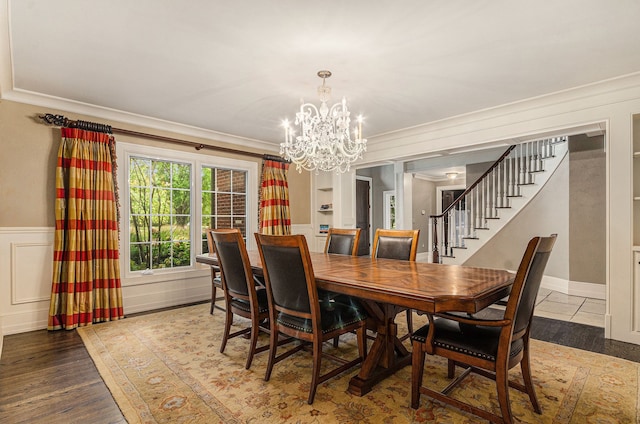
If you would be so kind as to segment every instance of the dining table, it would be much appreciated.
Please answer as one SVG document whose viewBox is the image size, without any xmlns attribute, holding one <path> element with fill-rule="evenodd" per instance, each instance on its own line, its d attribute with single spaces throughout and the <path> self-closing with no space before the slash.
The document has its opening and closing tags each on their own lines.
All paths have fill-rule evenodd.
<svg viewBox="0 0 640 424">
<path fill-rule="evenodd" d="M 399 260 L 310 252 L 312 267 L 318 288 L 358 298 L 369 314 L 370 328 L 375 330 L 375 338 L 358 374 L 350 379 L 348 391 L 355 395 L 362 396 L 369 392 L 376 384 L 405 366 L 411 364 L 411 354 L 398 336 L 398 327 L 394 320 L 397 314 L 408 309 L 424 313 L 456 312 L 475 313 L 508 296 L 515 274 L 506 270 Z M 263 275 L 262 266 L 258 250 L 249 250 L 248 254 L 253 271 L 257 275 Z M 196 256 L 196 262 L 217 266 L 218 262 L 214 253 Z"/>
</svg>

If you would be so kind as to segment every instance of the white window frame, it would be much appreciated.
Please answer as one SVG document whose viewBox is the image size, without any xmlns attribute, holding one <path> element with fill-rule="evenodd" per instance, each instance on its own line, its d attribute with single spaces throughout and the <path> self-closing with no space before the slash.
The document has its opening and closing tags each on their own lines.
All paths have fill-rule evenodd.
<svg viewBox="0 0 640 424">
<path fill-rule="evenodd" d="M 383 193 L 383 220 L 384 224 L 383 229 L 391 229 L 391 199 L 396 197 L 396 190 L 384 190 Z M 396 205 L 396 224 L 397 222 L 397 203 Z"/>
<path fill-rule="evenodd" d="M 199 153 L 195 153 L 129 143 L 117 142 L 116 147 L 118 170 L 118 182 L 120 198 L 120 226 L 121 230 L 120 251 L 120 265 L 124 287 L 127 279 L 143 278 L 151 282 L 165 280 L 170 274 L 173 280 L 176 274 L 194 272 L 203 269 L 195 263 L 195 256 L 202 253 L 201 231 L 202 219 L 202 187 L 201 170 L 203 166 L 236 170 L 247 171 L 247 191 L 246 195 L 247 225 L 247 249 L 255 249 L 255 243 L 253 233 L 257 232 L 258 210 L 258 164 L 255 162 L 215 156 Z M 130 271 L 129 266 L 130 249 L 129 236 L 129 225 L 130 221 L 129 208 L 129 167 L 131 157 L 140 157 L 154 160 L 175 161 L 190 164 L 192 168 L 191 179 L 191 227 L 190 231 L 191 249 L 191 265 L 187 267 L 148 270 L 144 271 Z"/>
</svg>

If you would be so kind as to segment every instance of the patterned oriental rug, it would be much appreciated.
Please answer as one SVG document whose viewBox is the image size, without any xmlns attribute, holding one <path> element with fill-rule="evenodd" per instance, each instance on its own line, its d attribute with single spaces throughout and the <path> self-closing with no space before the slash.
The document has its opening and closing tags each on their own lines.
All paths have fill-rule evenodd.
<svg viewBox="0 0 640 424">
<path fill-rule="evenodd" d="M 312 362 L 309 352 L 300 352 L 275 365 L 270 382 L 263 381 L 267 352 L 257 354 L 249 371 L 244 368 L 249 341 L 240 337 L 229 340 L 224 354 L 219 353 L 224 316 L 221 310 L 209 315 L 209 304 L 201 304 L 77 329 L 102 377 L 129 423 L 436 423 L 476 423 L 484 420 L 431 400 L 423 395 L 418 411 L 410 408 L 410 365 L 384 381 L 363 397 L 353 396 L 346 391 L 349 379 L 358 371 L 353 369 L 319 386 L 313 405 L 307 404 Z M 535 415 L 526 395 L 512 389 L 510 393 L 512 407 L 517 421 L 525 423 L 638 423 L 638 383 L 640 364 L 616 358 L 532 340 L 532 365 L 534 381 L 544 415 Z M 455 396 L 499 412 L 493 381 L 472 374 L 454 392 Z M 440 388 L 446 386 L 446 362 L 440 358 L 428 356 L 424 379 Z M 355 336 L 341 336 L 338 351 L 347 357 L 357 350 Z M 236 317 L 234 327 L 249 326 L 248 321 Z M 519 366 L 510 371 L 512 376 L 520 378 Z M 261 336 L 259 343 L 268 343 L 268 336 Z M 322 365 L 335 366 L 328 359 Z M 328 342 L 324 350 L 333 349 Z"/>
</svg>

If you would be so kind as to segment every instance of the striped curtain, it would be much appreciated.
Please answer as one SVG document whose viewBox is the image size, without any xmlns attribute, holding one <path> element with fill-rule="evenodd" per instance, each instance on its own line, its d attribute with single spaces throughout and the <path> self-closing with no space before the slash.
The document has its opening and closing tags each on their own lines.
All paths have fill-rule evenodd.
<svg viewBox="0 0 640 424">
<path fill-rule="evenodd" d="M 56 191 L 55 210 L 56 218 L 52 286 L 48 325 L 48 330 L 71 329 L 97 322 L 116 320 L 124 317 L 119 266 L 118 211 L 114 180 L 115 169 L 114 138 L 108 134 L 73 128 L 62 128 L 62 139 L 59 147 L 56 174 Z"/>
<path fill-rule="evenodd" d="M 287 173 L 289 164 L 277 161 L 269 160 L 264 160 L 262 169 L 260 203 L 259 223 L 260 233 L 271 235 L 287 235 L 291 234 L 291 227 Z"/>
</svg>

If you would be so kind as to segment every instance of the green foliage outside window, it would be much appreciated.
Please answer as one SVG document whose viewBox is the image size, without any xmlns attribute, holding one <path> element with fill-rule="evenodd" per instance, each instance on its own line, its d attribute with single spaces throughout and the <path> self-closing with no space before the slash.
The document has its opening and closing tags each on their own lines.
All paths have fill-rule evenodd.
<svg viewBox="0 0 640 424">
<path fill-rule="evenodd" d="M 130 207 L 130 270 L 135 271 L 150 269 L 172 268 L 191 265 L 190 223 L 191 219 L 191 165 L 143 158 L 131 158 L 129 178 Z"/>
<path fill-rule="evenodd" d="M 191 228 L 193 212 L 191 203 L 192 165 L 168 160 L 162 160 L 140 157 L 131 157 L 129 165 L 129 258 L 131 271 L 141 271 L 147 269 L 167 269 L 192 265 L 191 238 Z M 202 193 L 196 194 L 201 202 L 201 211 L 202 221 L 195 224 L 200 226 L 202 252 L 206 253 L 208 249 L 205 232 L 206 228 L 239 228 L 246 239 L 247 213 L 247 171 L 216 168 L 203 166 L 200 170 L 201 174 Z"/>
</svg>

